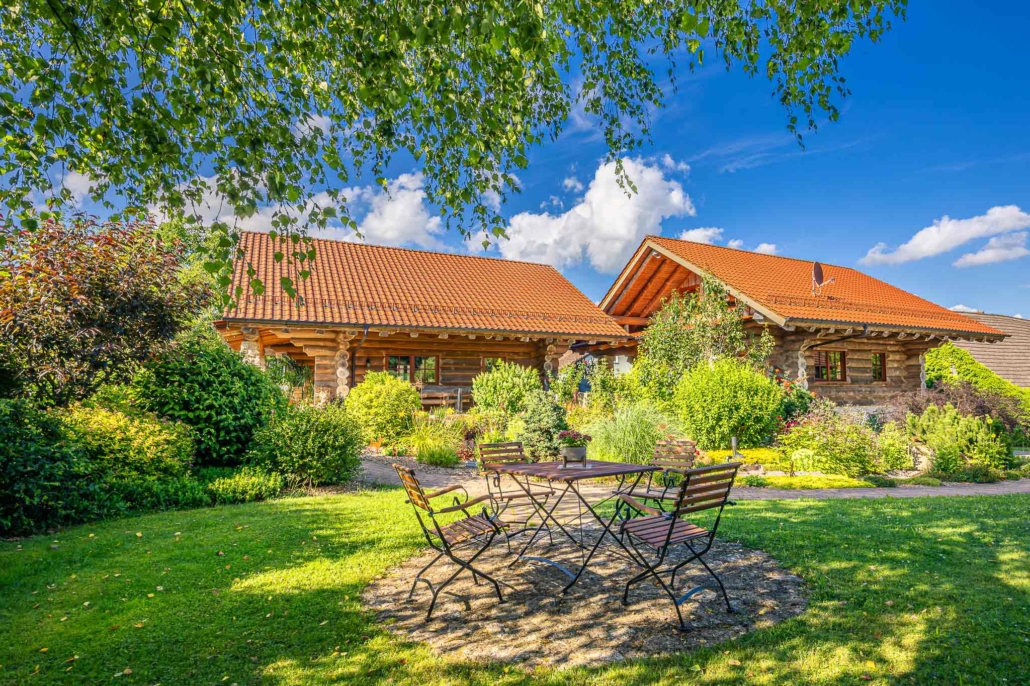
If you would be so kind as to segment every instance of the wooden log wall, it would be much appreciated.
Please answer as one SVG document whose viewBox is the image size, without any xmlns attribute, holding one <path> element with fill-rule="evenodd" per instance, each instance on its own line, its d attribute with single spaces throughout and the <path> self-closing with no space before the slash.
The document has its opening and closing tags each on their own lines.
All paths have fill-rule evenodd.
<svg viewBox="0 0 1030 686">
<path fill-rule="evenodd" d="M 389 355 L 438 356 L 440 365 L 439 384 L 447 386 L 471 386 L 473 378 L 483 371 L 485 358 L 502 358 L 511 362 L 542 369 L 541 342 L 525 341 L 507 339 L 499 341 L 478 336 L 474 340 L 465 336 L 442 339 L 423 336 L 412 338 L 406 334 L 395 334 L 386 338 L 371 333 L 362 345 L 358 346 L 358 340 L 351 343 L 351 353 L 355 358 L 353 385 L 361 382 L 368 371 L 378 372 L 385 371 Z"/>
<path fill-rule="evenodd" d="M 819 339 L 815 333 L 785 332 L 781 331 L 776 334 L 778 344 L 769 361 L 793 379 L 798 377 L 798 351 L 804 348 L 809 389 L 818 395 L 842 404 L 873 405 L 882 403 L 894 394 L 905 391 L 917 391 L 921 385 L 921 369 L 920 356 L 941 342 L 920 340 L 900 340 L 896 337 L 882 338 L 857 338 L 836 342 L 831 342 L 814 349 L 807 346 L 842 337 L 829 334 Z M 846 355 L 846 382 L 820 382 L 814 380 L 815 352 L 844 351 Z M 872 373 L 872 353 L 886 354 L 887 381 L 874 380 Z"/>
</svg>

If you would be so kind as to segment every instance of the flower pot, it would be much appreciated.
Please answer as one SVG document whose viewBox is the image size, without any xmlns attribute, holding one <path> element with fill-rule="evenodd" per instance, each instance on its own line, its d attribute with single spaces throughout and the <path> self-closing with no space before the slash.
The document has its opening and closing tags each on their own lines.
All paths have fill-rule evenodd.
<svg viewBox="0 0 1030 686">
<path fill-rule="evenodd" d="M 581 462 L 585 461 L 587 448 L 585 446 L 581 447 L 565 447 L 561 448 L 561 456 L 564 462 Z"/>
</svg>

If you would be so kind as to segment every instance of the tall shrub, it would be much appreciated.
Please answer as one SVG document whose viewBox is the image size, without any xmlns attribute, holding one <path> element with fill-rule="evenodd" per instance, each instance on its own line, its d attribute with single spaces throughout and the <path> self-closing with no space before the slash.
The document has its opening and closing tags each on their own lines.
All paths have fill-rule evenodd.
<svg viewBox="0 0 1030 686">
<path fill-rule="evenodd" d="M 240 463 L 251 445 L 255 431 L 265 426 L 276 411 L 285 407 L 286 400 L 281 390 L 258 368 L 244 361 L 240 354 L 230 349 L 218 335 L 207 326 L 201 326 L 180 337 L 176 343 L 143 369 L 133 381 L 134 398 L 143 408 L 164 417 L 183 422 L 195 430 L 197 445 L 197 462 L 202 465 L 231 465 Z"/>
<path fill-rule="evenodd" d="M 0 376 L 43 405 L 63 405 L 84 398 L 103 383 L 128 381 L 139 365 L 164 347 L 205 304 L 210 296 L 205 285 L 177 279 L 186 262 L 183 250 L 161 240 L 151 222 L 98 224 L 94 219 L 79 216 L 66 225 L 48 222 L 34 232 L 13 233 L 6 245 L 0 239 L 0 270 L 7 273 L 0 281 L 0 339 L 7 342 L 0 351 L 13 361 Z"/>
<path fill-rule="evenodd" d="M 539 374 L 534 368 L 500 360 L 492 370 L 480 374 L 473 380 L 472 395 L 476 406 L 485 409 L 499 409 L 511 416 L 524 411 L 528 396 L 535 391 L 543 389 Z"/>
<path fill-rule="evenodd" d="M 681 422 L 683 431 L 703 449 L 718 449 L 730 447 L 731 437 L 737 436 L 740 447 L 756 447 L 767 444 L 778 427 L 783 397 L 782 389 L 772 380 L 748 364 L 725 358 L 710 364 L 701 364 L 686 373 L 677 385 L 673 405 Z"/>
<path fill-rule="evenodd" d="M 366 442 L 384 445 L 394 445 L 410 428 L 413 415 L 421 409 L 421 401 L 418 391 L 408 382 L 398 379 L 386 372 L 371 372 L 366 374 L 362 382 L 349 391 L 345 403 L 347 409 L 361 427 L 363 437 Z"/>
<path fill-rule="evenodd" d="M 313 486 L 346 482 L 360 470 L 360 456 L 364 443 L 359 425 L 340 403 L 330 403 L 324 406 L 293 405 L 275 415 L 266 427 L 255 433 L 254 446 L 248 457 L 248 462 L 283 476 L 286 480 Z"/>
<path fill-rule="evenodd" d="M 551 400 L 542 389 L 528 393 L 525 404 L 525 408 L 521 416 L 522 422 L 515 438 L 523 443 L 526 454 L 536 459 L 552 458 L 558 456 L 561 446 L 558 440 L 558 434 L 568 428 L 565 409 Z"/>
</svg>

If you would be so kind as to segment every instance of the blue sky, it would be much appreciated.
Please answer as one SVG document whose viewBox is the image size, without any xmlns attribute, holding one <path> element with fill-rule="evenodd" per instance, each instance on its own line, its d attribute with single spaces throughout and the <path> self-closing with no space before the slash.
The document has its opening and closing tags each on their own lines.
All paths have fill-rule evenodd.
<svg viewBox="0 0 1030 686">
<path fill-rule="evenodd" d="M 1030 316 L 1030 257 L 966 267 L 952 266 L 962 255 L 979 251 L 990 239 L 982 237 L 940 254 L 896 264 L 862 264 L 858 262 L 879 242 L 895 248 L 944 216 L 959 220 L 983 216 L 993 207 L 1016 206 L 1030 214 L 1030 41 L 1025 36 L 1030 10 L 1016 1 L 973 5 L 951 1 L 911 2 L 907 22 L 897 24 L 879 45 L 860 44 L 843 66 L 853 94 L 843 103 L 841 120 L 806 136 L 806 149 L 802 152 L 785 129 L 785 113 L 772 96 L 769 81 L 726 71 L 714 62 L 683 83 L 654 121 L 654 148 L 644 153 L 659 159 L 664 155 L 690 166 L 689 172 L 666 172 L 689 196 L 697 214 L 663 218 L 659 225 L 662 235 L 674 236 L 699 227 L 721 228 L 723 241 L 743 240 L 745 249 L 772 242 L 780 254 L 852 266 L 945 306 L 964 305 L 993 312 Z M 589 186 L 605 149 L 590 129 L 573 127 L 558 141 L 536 150 L 521 177 L 524 192 L 504 205 L 504 216 L 541 212 L 540 205 L 554 195 L 570 210 L 580 195 L 563 187 L 563 179 L 574 178 Z M 588 260 L 578 265 L 564 265 L 561 270 L 591 298 L 599 299 L 615 277 L 592 267 Z M 1001 254 L 1014 255 L 1019 250 L 1002 245 Z"/>
<path fill-rule="evenodd" d="M 711 65 L 684 83 L 655 121 L 653 154 L 688 163 L 690 172 L 666 175 L 678 181 L 695 206 L 696 216 L 673 216 L 660 221 L 661 233 L 670 237 L 698 227 L 721 227 L 723 240 L 742 239 L 746 248 L 775 243 L 779 254 L 852 266 L 948 307 L 960 304 L 987 311 L 1030 316 L 1030 257 L 966 267 L 952 266 L 962 255 L 979 251 L 990 238 L 975 239 L 944 253 L 896 264 L 863 264 L 859 262 L 878 242 L 897 247 L 944 216 L 962 220 L 983 216 L 993 207 L 1016 206 L 1030 213 L 1030 43 L 1025 34 L 1030 11 L 1016 2 L 994 2 L 991 9 L 950 1 L 912 2 L 906 23 L 897 24 L 879 45 L 860 44 L 843 66 L 853 94 L 843 103 L 841 120 L 807 136 L 803 152 L 785 130 L 785 113 L 772 96 L 770 83 Z M 587 184 L 603 151 L 602 143 L 585 130 L 567 133 L 560 141 L 537 150 L 523 175 L 524 194 L 506 204 L 505 215 L 537 211 L 550 194 L 575 204 L 575 193 L 563 192 L 562 181 L 572 175 Z M 593 299 L 601 297 L 614 278 L 585 264 L 563 267 L 563 272 Z M 1002 245 L 1003 255 L 1021 252 Z"/>
<path fill-rule="evenodd" d="M 841 104 L 841 120 L 806 135 L 802 151 L 785 128 L 786 113 L 774 98 L 770 81 L 727 71 L 714 59 L 694 76 L 686 75 L 653 120 L 654 145 L 628 164 L 641 193 L 630 200 L 615 183 L 611 170 L 599 166 L 605 148 L 589 122 L 574 116 L 559 139 L 531 152 L 529 167 L 519 173 L 524 191 L 501 206 L 511 237 L 486 253 L 553 264 L 592 299 L 599 300 L 645 232 L 677 237 L 689 230 L 693 238 L 854 267 L 938 303 L 1030 317 L 1030 68 L 1030 42 L 1026 38 L 1030 9 L 1015 1 L 970 4 L 949 0 L 911 0 L 906 23 L 897 22 L 880 44 L 859 43 L 842 67 L 853 94 Z M 476 244 L 440 228 L 436 210 L 426 202 L 418 169 L 400 162 L 391 168 L 391 195 L 361 184 L 348 192 L 367 242 L 458 251 L 475 250 Z M 243 228 L 262 228 L 263 215 L 242 222 Z"/>
</svg>

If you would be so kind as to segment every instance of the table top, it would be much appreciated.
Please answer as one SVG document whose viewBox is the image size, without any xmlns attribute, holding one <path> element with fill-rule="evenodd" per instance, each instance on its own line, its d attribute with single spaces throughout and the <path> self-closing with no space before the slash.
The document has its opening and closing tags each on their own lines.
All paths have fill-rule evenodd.
<svg viewBox="0 0 1030 686">
<path fill-rule="evenodd" d="M 660 471 L 660 467 L 653 466 L 594 460 L 586 460 L 581 468 L 578 462 L 563 468 L 561 461 L 547 462 L 498 464 L 490 467 L 489 471 L 503 474 L 527 476 L 545 479 L 549 481 L 569 482 L 581 480 Z"/>
</svg>

